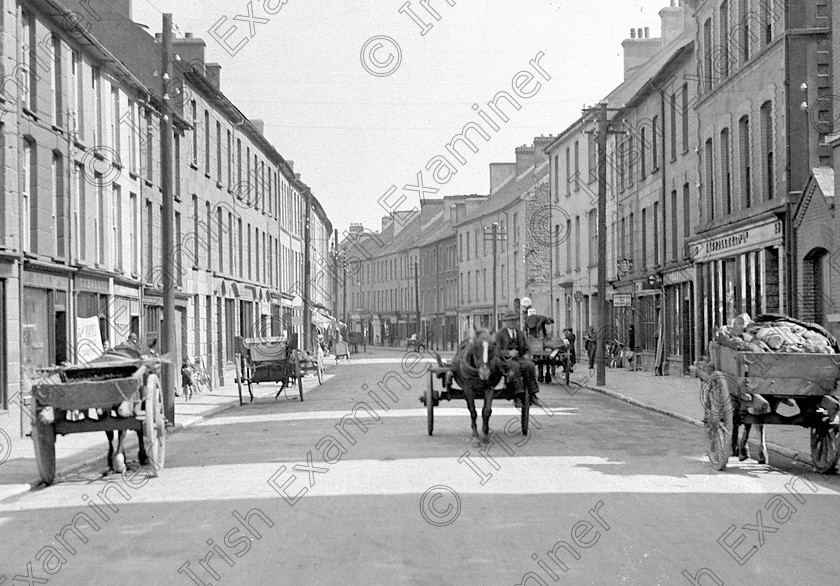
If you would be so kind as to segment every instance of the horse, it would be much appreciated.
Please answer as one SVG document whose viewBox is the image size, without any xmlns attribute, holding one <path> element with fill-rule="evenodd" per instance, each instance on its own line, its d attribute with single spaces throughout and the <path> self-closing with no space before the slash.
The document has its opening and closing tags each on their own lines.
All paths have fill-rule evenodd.
<svg viewBox="0 0 840 586">
<path fill-rule="evenodd" d="M 142 348 L 137 340 L 136 336 L 131 336 L 128 341 L 107 350 L 98 358 L 91 360 L 90 364 L 94 365 L 98 363 L 111 363 L 126 360 L 140 359 L 144 353 Z M 116 448 L 114 444 L 115 431 L 108 429 L 105 433 L 108 441 L 108 471 L 122 473 L 125 469 L 125 461 L 124 442 L 128 430 L 120 430 L 116 432 L 117 442 Z M 103 420 L 111 417 L 111 410 L 116 411 L 119 417 L 127 417 L 131 415 L 129 403 L 125 402 L 115 406 L 111 409 L 105 409 L 98 413 L 99 418 Z M 148 457 L 145 450 L 143 428 L 136 430 L 139 445 L 138 458 L 141 465 L 148 464 Z"/>
<path fill-rule="evenodd" d="M 548 339 L 547 326 L 555 323 L 553 319 L 547 316 L 541 315 L 530 315 L 525 318 L 526 333 L 530 336 L 537 338 Z"/>
<path fill-rule="evenodd" d="M 505 374 L 505 367 L 497 345 L 494 339 L 487 330 L 478 330 L 472 337 L 461 342 L 452 364 L 453 376 L 463 390 L 471 418 L 472 433 L 473 437 L 478 437 L 477 422 L 477 412 L 475 406 L 475 396 L 483 391 L 484 399 L 482 414 L 483 424 L 482 428 L 483 438 L 485 442 L 489 440 L 489 422 L 492 411 L 492 403 L 495 391 L 495 387 Z"/>
</svg>

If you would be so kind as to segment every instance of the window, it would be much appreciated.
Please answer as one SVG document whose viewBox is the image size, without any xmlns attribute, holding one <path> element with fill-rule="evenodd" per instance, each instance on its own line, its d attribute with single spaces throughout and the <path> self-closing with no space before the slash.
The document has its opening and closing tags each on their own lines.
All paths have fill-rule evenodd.
<svg viewBox="0 0 840 586">
<path fill-rule="evenodd" d="M 720 136 L 721 162 L 721 173 L 722 201 L 724 208 L 723 214 L 732 214 L 731 181 L 731 174 L 730 137 L 729 129 L 723 129 Z"/>
<path fill-rule="evenodd" d="M 59 127 L 63 127 L 64 121 L 63 112 L 62 69 L 62 60 L 61 41 L 58 35 L 53 34 L 52 39 L 53 61 L 53 72 L 51 85 L 53 109 L 53 123 Z"/>
<path fill-rule="evenodd" d="M 751 38 L 750 29 L 750 14 L 748 10 L 748 0 L 739 0 L 739 22 L 738 26 L 739 34 L 738 44 L 740 45 L 740 58 L 742 67 L 749 60 L 750 56 L 749 46 Z"/>
<path fill-rule="evenodd" d="M 468 232 L 466 235 L 465 233 L 466 249 L 466 260 L 470 260 L 470 236 Z"/>
<path fill-rule="evenodd" d="M 707 139 L 705 146 L 705 171 L 706 193 L 706 209 L 709 220 L 713 220 L 715 216 L 714 168 L 713 159 L 714 148 L 712 139 Z"/>
<path fill-rule="evenodd" d="M 597 180 L 597 154 L 594 131 L 587 134 L 588 164 L 588 168 L 589 182 Z"/>
<path fill-rule="evenodd" d="M 206 269 L 212 271 L 212 241 L 213 237 L 221 238 L 221 234 L 213 235 L 212 224 L 213 221 L 211 204 L 208 200 L 205 204 L 205 212 L 206 224 L 205 228 L 206 232 L 206 240 L 205 244 L 206 250 Z"/>
<path fill-rule="evenodd" d="M 138 152 L 140 133 L 137 117 L 137 105 L 133 100 L 129 100 L 128 109 L 129 122 L 130 126 L 129 131 L 129 159 L 130 171 L 136 174 L 138 165 Z"/>
<path fill-rule="evenodd" d="M 100 145 L 102 140 L 102 100 L 100 84 L 100 72 L 98 68 L 91 68 L 91 87 L 93 95 L 94 112 L 93 113 L 93 139 L 94 145 Z"/>
<path fill-rule="evenodd" d="M 750 125 L 748 116 L 743 116 L 739 122 L 740 154 L 741 173 L 740 174 L 742 201 L 743 208 L 750 208 L 752 203 L 751 188 L 751 162 L 750 139 Z"/>
<path fill-rule="evenodd" d="M 245 192 L 247 197 L 246 201 L 246 205 L 252 205 L 253 195 L 252 196 L 251 167 L 251 162 L 250 147 L 246 147 L 246 173 L 247 191 Z"/>
<path fill-rule="evenodd" d="M 56 228 L 54 231 L 54 244 L 55 256 L 59 258 L 65 258 L 67 254 L 66 245 L 66 218 L 65 201 L 64 161 L 61 153 L 53 153 L 52 169 L 53 177 L 54 202 L 53 221 Z"/>
<path fill-rule="evenodd" d="M 21 13 L 21 36 L 24 42 L 23 50 L 25 54 L 23 61 L 20 65 L 21 69 L 21 94 L 24 107 L 33 112 L 36 112 L 36 91 L 38 78 L 36 68 L 36 39 L 34 22 L 31 15 L 24 9 Z"/>
<path fill-rule="evenodd" d="M 627 258 L 627 241 L 626 222 L 626 218 L 621 218 L 620 237 L 620 256 L 623 260 Z"/>
<path fill-rule="evenodd" d="M 146 237 L 146 261 L 149 267 L 149 271 L 145 278 L 148 282 L 153 280 L 153 276 L 152 272 L 155 266 L 158 265 L 160 259 L 157 259 L 154 254 L 154 237 L 156 230 L 155 230 L 153 214 L 153 206 L 151 200 L 146 200 L 146 221 L 145 225 L 147 230 Z"/>
<path fill-rule="evenodd" d="M 176 285 L 180 287 L 183 285 L 183 277 L 184 273 L 183 268 L 183 251 L 181 246 L 176 246 L 176 258 L 174 259 L 176 264 Z M 174 230 L 175 242 L 179 243 L 182 242 L 182 233 L 181 216 L 180 212 L 176 211 L 174 213 Z"/>
<path fill-rule="evenodd" d="M 113 267 L 120 271 L 123 271 L 123 241 L 122 218 L 122 208 L 121 189 L 119 185 L 112 185 L 112 204 L 111 209 L 112 223 L 112 240 L 114 248 L 114 258 Z"/>
<path fill-rule="evenodd" d="M 761 37 L 762 47 L 764 47 L 772 41 L 772 28 L 773 17 L 771 3 L 775 0 L 760 0 L 761 15 L 760 20 L 762 24 L 762 32 Z"/>
<path fill-rule="evenodd" d="M 640 235 L 641 239 L 642 249 L 642 268 L 648 268 L 647 249 L 647 238 L 646 240 L 647 232 L 647 210 L 646 208 L 642 210 L 641 229 Z"/>
<path fill-rule="evenodd" d="M 651 129 L 651 154 L 652 158 L 651 163 L 651 167 L 653 172 L 657 171 L 659 167 L 658 144 L 658 139 L 657 139 L 659 124 L 658 116 L 654 116 Z"/>
<path fill-rule="evenodd" d="M 106 208 L 104 188 L 105 181 L 100 173 L 96 173 L 97 197 L 97 201 L 94 225 L 95 225 L 96 243 L 96 257 L 98 265 L 105 267 L 107 262 L 106 247 Z"/>
<path fill-rule="evenodd" d="M 218 264 L 219 272 L 224 272 L 224 236 L 225 232 L 223 214 L 221 207 L 217 207 L 216 210 L 217 221 L 218 253 Z M 228 238 L 233 238 L 232 234 L 228 233 Z"/>
<path fill-rule="evenodd" d="M 130 269 L 132 275 L 138 275 L 139 271 L 138 262 L 138 250 L 139 246 L 138 235 L 138 217 L 139 213 L 138 206 L 138 196 L 134 193 L 130 193 L 130 199 L 129 203 L 130 207 L 129 243 L 130 247 Z"/>
<path fill-rule="evenodd" d="M 592 209 L 588 214 L 588 237 L 589 241 L 588 254 L 588 267 L 596 266 L 598 261 L 598 244 L 597 221 L 597 209 Z"/>
<path fill-rule="evenodd" d="M 760 108 L 761 128 L 761 137 L 762 161 L 764 166 L 763 175 L 763 185 L 767 200 L 774 199 L 775 178 L 774 147 L 771 102 L 767 101 Z"/>
<path fill-rule="evenodd" d="M 617 143 L 616 147 L 618 152 L 618 159 L 617 172 L 619 180 L 619 185 L 620 191 L 625 191 L 625 166 L 626 142 L 624 139 L 620 139 Z"/>
<path fill-rule="evenodd" d="M 670 156 L 671 161 L 675 161 L 677 156 L 677 97 L 676 92 L 671 95 L 670 102 L 670 109 L 671 113 L 670 120 L 671 158 Z"/>
<path fill-rule="evenodd" d="M 660 236 L 660 217 L 659 202 L 654 202 L 653 207 L 653 265 L 658 266 L 660 262 L 659 250 L 660 242 L 659 238 Z"/>
<path fill-rule="evenodd" d="M 240 188 L 242 181 L 242 150 L 241 139 L 237 139 L 236 143 L 237 147 L 237 183 L 236 187 L 237 197 L 240 193 Z"/>
<path fill-rule="evenodd" d="M 646 156 L 646 152 L 648 142 L 647 135 L 647 129 L 643 126 L 640 132 L 640 180 L 645 180 L 647 173 Z"/>
<path fill-rule="evenodd" d="M 233 241 L 234 228 L 233 215 L 229 211 L 228 216 L 228 224 L 227 229 L 230 236 L 228 240 L 228 275 L 235 275 L 234 266 L 234 239 Z M 240 250 L 241 248 L 241 237 L 240 239 Z M 241 234 L 241 229 L 239 233 Z"/>
<path fill-rule="evenodd" d="M 688 183 L 685 183 L 683 187 L 683 235 L 686 239 L 690 237 L 692 233 L 691 218 L 690 188 Z M 688 250 L 686 249 L 685 257 L 688 261 Z"/>
<path fill-rule="evenodd" d="M 252 277 L 252 259 L 251 224 L 246 224 L 247 244 L 247 250 L 243 246 L 244 242 L 243 231 L 243 223 L 241 218 L 237 220 L 238 263 L 239 271 L 239 278 L 245 278 L 245 265 L 243 261 L 243 255 L 247 255 L 248 264 L 247 277 L 250 281 Z"/>
<path fill-rule="evenodd" d="M 81 56 L 77 51 L 73 51 L 71 59 L 71 83 L 70 94 L 73 101 L 74 116 L 72 132 L 78 136 L 83 135 L 83 111 L 84 107 L 83 94 L 83 84 L 80 83 L 82 62 Z"/>
<path fill-rule="evenodd" d="M 683 153 L 687 153 L 689 149 L 689 108 L 688 85 L 687 83 L 683 85 L 681 96 L 682 94 L 682 149 Z"/>
<path fill-rule="evenodd" d="M 151 110 L 146 110 L 146 180 L 152 183 L 154 175 L 153 173 L 154 163 L 154 152 L 153 129 L 153 122 Z"/>
<path fill-rule="evenodd" d="M 197 104 L 195 100 L 191 100 L 191 117 L 193 129 L 192 136 L 192 155 L 191 157 L 192 165 L 197 167 L 198 159 L 198 131 L 199 133 L 197 114 Z"/>
<path fill-rule="evenodd" d="M 553 161 L 554 161 L 553 170 L 553 176 L 554 196 L 556 202 L 559 196 L 560 191 L 559 172 L 559 155 L 555 155 Z"/>
<path fill-rule="evenodd" d="M 514 244 L 518 243 L 519 239 L 519 230 L 518 213 L 514 213 L 513 218 L 514 240 Z"/>
<path fill-rule="evenodd" d="M 678 208 L 677 210 L 678 201 L 677 190 L 672 190 L 671 197 L 671 260 L 675 261 L 678 260 Z M 688 227 L 686 224 L 686 230 Z"/>
<path fill-rule="evenodd" d="M 21 170 L 21 182 L 22 194 L 21 211 L 23 218 L 23 228 L 21 236 L 21 246 L 23 251 L 35 251 L 37 240 L 35 232 L 35 223 L 37 208 L 36 197 L 36 188 L 37 184 L 35 180 L 37 168 L 34 144 L 28 140 L 23 141 L 23 162 Z"/>
<path fill-rule="evenodd" d="M 631 133 L 627 139 L 627 148 L 628 168 L 627 179 L 629 187 L 632 187 L 634 183 L 635 161 L 637 154 L 634 148 L 634 137 Z"/>
<path fill-rule="evenodd" d="M 193 232 L 193 267 L 198 267 L 200 255 L 199 224 L 200 223 L 199 216 L 199 203 L 197 195 L 192 195 L 192 204 L 193 216 L 192 214 L 193 224 L 192 228 Z"/>
<path fill-rule="evenodd" d="M 629 254 L 628 259 L 632 261 L 635 257 L 635 217 L 634 213 L 630 213 L 629 220 L 629 239 L 628 252 Z"/>
<path fill-rule="evenodd" d="M 233 174 L 232 165 L 232 138 L 231 131 L 227 129 L 226 134 L 226 144 L 227 166 L 227 188 L 230 190 L 232 187 L 232 178 Z"/>
<path fill-rule="evenodd" d="M 724 0 L 720 7 L 719 32 L 719 41 L 720 57 L 718 64 L 723 78 L 729 77 L 729 37 L 730 33 L 729 16 L 729 9 L 728 0 Z"/>
<path fill-rule="evenodd" d="M 580 257 L 581 241 L 580 226 L 580 216 L 576 216 L 575 221 L 575 270 L 578 271 L 580 270 Z"/>
<path fill-rule="evenodd" d="M 112 86 L 111 93 L 110 132 L 111 130 L 111 143 L 118 159 L 121 154 L 120 125 L 119 126 L 120 117 L 120 101 L 118 88 Z"/>
<path fill-rule="evenodd" d="M 565 153 L 565 166 L 566 188 L 566 194 L 568 197 L 571 193 L 571 181 L 572 183 L 570 160 L 570 149 L 571 148 L 567 147 Z"/>
<path fill-rule="evenodd" d="M 566 241 L 566 272 L 570 273 L 572 269 L 572 223 L 570 219 L 566 222 L 566 232 L 567 236 Z"/>
<path fill-rule="evenodd" d="M 577 192 L 580 188 L 579 158 L 579 141 L 575 141 L 574 148 L 574 190 Z"/>
<path fill-rule="evenodd" d="M 511 284 L 515 295 L 519 289 L 518 271 L 519 267 L 519 252 L 514 252 L 513 257 L 513 280 Z"/>
<path fill-rule="evenodd" d="M 221 122 L 217 120 L 216 125 L 216 147 L 217 169 L 217 183 L 221 186 L 223 169 L 222 152 L 222 145 Z"/>
<path fill-rule="evenodd" d="M 210 124 L 210 116 L 209 111 L 205 109 L 204 114 L 204 131 L 205 139 L 204 143 L 205 159 L 205 175 L 209 177 L 211 168 L 210 131 L 211 133 Z"/>
<path fill-rule="evenodd" d="M 704 25 L 704 37 L 703 72 L 702 76 L 704 80 L 705 90 L 710 91 L 713 86 L 712 56 L 713 47 L 712 38 L 712 30 L 711 19 L 707 19 Z"/>
</svg>

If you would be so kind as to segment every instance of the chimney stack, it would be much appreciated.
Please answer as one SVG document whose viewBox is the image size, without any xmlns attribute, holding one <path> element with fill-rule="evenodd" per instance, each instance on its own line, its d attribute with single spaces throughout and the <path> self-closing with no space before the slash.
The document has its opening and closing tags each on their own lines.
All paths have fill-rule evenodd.
<svg viewBox="0 0 840 586">
<path fill-rule="evenodd" d="M 661 20 L 662 40 L 663 44 L 666 44 L 683 33 L 685 26 L 685 11 L 682 3 L 671 0 L 669 7 L 665 7 L 660 10 L 659 15 Z"/>
<path fill-rule="evenodd" d="M 207 80 L 215 89 L 220 90 L 220 79 L 221 65 L 216 63 L 207 63 L 205 67 L 205 75 Z"/>
<path fill-rule="evenodd" d="M 662 45 L 662 39 L 649 37 L 649 27 L 641 28 L 631 29 L 631 37 L 622 41 L 622 46 L 624 50 L 624 80 L 628 79 L 636 69 L 646 63 L 649 59 L 655 55 Z"/>
<path fill-rule="evenodd" d="M 252 125 L 257 131 L 260 135 L 264 135 L 264 130 L 265 124 L 263 120 L 259 119 L 254 119 L 250 121 Z"/>
</svg>

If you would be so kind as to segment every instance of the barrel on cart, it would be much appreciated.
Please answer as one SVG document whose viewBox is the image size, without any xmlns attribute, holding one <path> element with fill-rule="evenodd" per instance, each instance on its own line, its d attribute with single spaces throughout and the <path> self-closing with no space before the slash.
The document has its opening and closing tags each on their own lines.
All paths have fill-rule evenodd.
<svg viewBox="0 0 840 586">
<path fill-rule="evenodd" d="M 724 470 L 730 455 L 734 421 L 749 424 L 799 425 L 810 429 L 811 439 L 811 454 L 814 466 L 821 473 L 835 472 L 840 454 L 840 355 L 834 354 L 766 352 L 740 351 L 712 341 L 709 345 L 710 361 L 697 361 L 692 370 L 703 382 L 703 397 L 709 445 L 708 456 L 717 470 Z M 770 403 L 770 412 L 759 415 L 749 412 L 757 394 Z M 796 404 L 799 413 L 784 417 L 775 410 L 780 403 Z"/>
</svg>

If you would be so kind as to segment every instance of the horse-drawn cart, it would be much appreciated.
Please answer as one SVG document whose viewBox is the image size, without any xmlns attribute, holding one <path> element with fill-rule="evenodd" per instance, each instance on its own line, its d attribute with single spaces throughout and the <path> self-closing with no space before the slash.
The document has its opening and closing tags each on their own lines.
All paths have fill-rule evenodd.
<svg viewBox="0 0 840 586">
<path fill-rule="evenodd" d="M 454 399 L 459 400 L 467 398 L 464 391 L 455 380 L 453 371 L 450 366 L 443 366 L 430 368 L 428 385 L 420 400 L 427 408 L 427 425 L 428 435 L 433 435 L 434 423 L 434 407 L 439 406 L 441 400 L 450 401 Z M 494 387 L 494 399 L 514 400 L 514 395 L 512 387 L 504 375 Z M 527 389 L 521 399 L 521 429 L 524 436 L 528 434 L 529 412 L 531 401 Z M 442 390 L 435 390 L 436 382 L 437 379 Z"/>
<path fill-rule="evenodd" d="M 840 355 L 832 354 L 740 351 L 712 341 L 709 345 L 710 361 L 698 361 L 692 369 L 695 375 L 703 381 L 703 396 L 706 426 L 709 438 L 709 458 L 717 470 L 724 470 L 733 451 L 739 423 L 760 425 L 767 424 L 797 425 L 811 429 L 811 454 L 815 468 L 822 473 L 829 473 L 835 470 L 840 452 L 840 396 Z M 798 413 L 787 416 L 779 414 L 776 409 L 780 403 L 798 407 Z"/>
<path fill-rule="evenodd" d="M 42 480 L 47 485 L 54 483 L 56 468 L 55 444 L 57 435 L 97 431 L 120 432 L 123 436 L 126 430 L 137 430 L 140 441 L 140 465 L 150 464 L 153 477 L 164 466 L 166 433 L 162 391 L 159 378 L 160 358 L 150 357 L 123 359 L 118 357 L 94 362 L 85 366 L 58 367 L 47 379 L 32 387 L 34 415 L 31 436 L 33 440 L 37 466 Z M 113 468 L 119 473 L 125 468 L 123 459 Z M 123 458 L 121 441 L 115 457 Z"/>
<path fill-rule="evenodd" d="M 571 363 L 571 358 L 569 347 L 561 344 L 556 344 L 550 341 L 534 338 L 530 338 L 529 343 L 532 359 L 538 370 L 538 382 L 551 383 L 558 367 L 562 368 L 564 373 L 565 383 L 568 387 L 570 383 Z"/>
<path fill-rule="evenodd" d="M 301 402 L 303 401 L 303 376 L 306 371 L 315 372 L 319 384 L 323 383 L 324 354 L 319 343 L 314 358 L 297 350 L 296 335 L 293 335 L 291 342 L 285 338 L 279 337 L 253 338 L 238 338 L 237 351 L 239 355 L 236 365 L 238 369 L 237 380 L 240 402 L 243 406 L 242 389 L 242 381 L 247 384 L 251 402 L 254 398 L 251 385 L 267 382 L 281 383 L 275 399 L 289 385 L 296 381 Z"/>
</svg>

